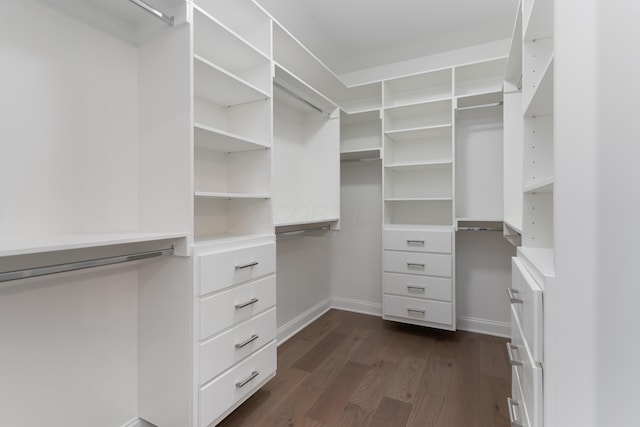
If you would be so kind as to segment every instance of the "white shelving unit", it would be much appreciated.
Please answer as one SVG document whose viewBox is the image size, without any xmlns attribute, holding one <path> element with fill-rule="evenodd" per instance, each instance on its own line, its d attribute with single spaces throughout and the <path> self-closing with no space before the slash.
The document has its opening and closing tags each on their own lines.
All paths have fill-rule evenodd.
<svg viewBox="0 0 640 427">
<path fill-rule="evenodd" d="M 340 123 L 340 153 L 341 161 L 381 159 L 382 145 L 382 132 L 380 114 L 378 110 L 349 114 L 341 110 Z"/>
</svg>

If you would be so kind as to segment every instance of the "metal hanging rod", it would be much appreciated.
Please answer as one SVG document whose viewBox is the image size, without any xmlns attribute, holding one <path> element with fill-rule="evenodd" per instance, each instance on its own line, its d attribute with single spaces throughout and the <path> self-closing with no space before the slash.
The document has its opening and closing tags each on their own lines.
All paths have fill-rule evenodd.
<svg viewBox="0 0 640 427">
<path fill-rule="evenodd" d="M 144 10 L 150 13 L 170 26 L 174 26 L 174 17 L 167 15 L 148 4 L 142 0 L 128 0 L 132 3 L 138 6 Z"/>
<path fill-rule="evenodd" d="M 141 260 L 145 259 L 174 254 L 173 246 L 170 248 L 124 255 L 87 260 L 47 266 L 4 272 L 0 273 L 0 282 L 4 282 L 65 272 L 96 267 Z"/>
<path fill-rule="evenodd" d="M 493 107 L 502 106 L 503 102 L 501 101 L 499 102 L 491 103 L 478 105 L 463 107 L 459 107 L 455 109 L 458 111 L 472 110 L 476 109 Z"/>
<path fill-rule="evenodd" d="M 290 96 L 302 102 L 306 105 L 319 112 L 326 116 L 327 118 L 331 118 L 331 114 L 325 111 L 321 108 L 315 105 L 289 89 L 274 81 L 273 83 L 274 87 L 280 90 Z"/>
<path fill-rule="evenodd" d="M 474 227 L 468 226 L 470 227 L 464 226 L 460 226 L 456 229 L 459 231 L 486 231 L 499 232 L 503 232 L 503 228 L 501 227 Z"/>
<path fill-rule="evenodd" d="M 309 232 L 326 231 L 330 231 L 331 227 L 328 225 L 325 226 L 308 228 L 296 230 L 278 232 L 274 233 L 278 236 L 286 236 L 302 234 Z"/>
</svg>

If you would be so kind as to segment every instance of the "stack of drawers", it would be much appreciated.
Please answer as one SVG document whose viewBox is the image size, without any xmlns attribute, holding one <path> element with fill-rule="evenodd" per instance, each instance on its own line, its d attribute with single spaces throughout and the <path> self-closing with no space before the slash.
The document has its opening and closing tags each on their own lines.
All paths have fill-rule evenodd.
<svg viewBox="0 0 640 427">
<path fill-rule="evenodd" d="M 455 294 L 452 275 L 453 270 L 452 241 L 453 234 L 451 230 L 425 230 L 395 228 L 383 230 L 383 253 L 383 319 L 451 330 L 455 330 Z"/>
<path fill-rule="evenodd" d="M 512 288 L 508 289 L 511 306 L 512 325 L 511 342 L 507 344 L 507 350 L 512 370 L 512 398 L 508 400 L 510 417 L 512 426 L 534 427 L 543 427 L 543 380 L 542 376 L 543 348 L 543 292 L 541 288 L 520 259 L 513 257 L 512 262 Z"/>
<path fill-rule="evenodd" d="M 276 278 L 275 274 L 276 260 L 275 241 L 265 241 L 231 249 L 199 249 L 197 254 L 196 273 L 199 284 L 197 299 L 198 337 L 195 354 L 199 427 L 205 427 L 217 423 L 276 374 Z"/>
</svg>

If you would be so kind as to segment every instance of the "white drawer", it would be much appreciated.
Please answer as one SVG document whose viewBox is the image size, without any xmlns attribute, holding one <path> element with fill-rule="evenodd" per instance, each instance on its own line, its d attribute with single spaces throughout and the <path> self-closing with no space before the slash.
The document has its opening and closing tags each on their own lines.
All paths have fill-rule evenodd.
<svg viewBox="0 0 640 427">
<path fill-rule="evenodd" d="M 224 329 L 247 319 L 276 305 L 276 276 L 272 275 L 228 290 L 218 294 L 204 298 L 200 300 L 200 340 L 205 339 Z"/>
<path fill-rule="evenodd" d="M 448 325 L 453 324 L 452 304 L 447 302 L 436 301 L 403 297 L 398 296 L 384 295 L 383 300 L 383 316 L 397 317 L 417 321 L 437 323 Z"/>
<path fill-rule="evenodd" d="M 200 385 L 204 384 L 239 361 L 243 359 L 275 338 L 276 334 L 276 311 L 274 307 L 267 311 L 200 345 L 199 371 Z"/>
<path fill-rule="evenodd" d="M 383 233 L 384 249 L 393 250 L 421 252 L 428 252 L 451 253 L 452 249 L 452 232 L 445 230 L 432 230 L 432 231 L 404 229 L 398 230 L 385 229 Z"/>
<path fill-rule="evenodd" d="M 393 294 L 410 297 L 434 299 L 450 302 L 452 301 L 452 279 L 432 277 L 387 273 L 383 273 L 383 281 L 384 293 Z"/>
<path fill-rule="evenodd" d="M 255 353 L 199 390 L 199 427 L 205 427 L 215 421 L 237 402 L 257 390 L 257 386 L 276 371 L 276 343 L 272 342 Z"/>
<path fill-rule="evenodd" d="M 541 289 L 519 259 L 514 257 L 512 260 L 512 285 L 510 298 L 513 312 L 518 319 L 522 329 L 523 337 L 526 341 L 535 361 L 539 362 L 543 362 L 543 293 Z"/>
<path fill-rule="evenodd" d="M 512 334 L 516 335 L 512 343 L 508 344 L 509 362 L 512 366 L 512 375 L 518 377 L 522 392 L 522 405 L 525 409 L 531 427 L 542 427 L 543 421 L 543 371 L 541 366 L 533 360 L 531 355 L 526 348 L 516 343 L 523 342 L 523 336 L 517 337 L 519 333 L 519 328 L 512 328 Z"/>
<path fill-rule="evenodd" d="M 508 401 L 508 408 L 511 425 L 521 425 L 524 427 L 531 427 L 523 399 L 523 395 L 521 385 L 521 381 L 516 371 L 513 371 L 512 376 L 512 397 L 510 401 Z"/>
<path fill-rule="evenodd" d="M 274 242 L 260 245 L 251 246 L 240 249 L 217 252 L 198 256 L 200 289 L 198 295 L 204 295 L 240 283 L 241 283 L 276 272 L 276 250 Z"/>
<path fill-rule="evenodd" d="M 385 249 L 384 254 L 383 263 L 384 271 L 389 272 L 403 273 L 425 275 L 447 277 L 452 277 L 452 255 L 424 253 L 400 252 L 386 251 Z"/>
</svg>

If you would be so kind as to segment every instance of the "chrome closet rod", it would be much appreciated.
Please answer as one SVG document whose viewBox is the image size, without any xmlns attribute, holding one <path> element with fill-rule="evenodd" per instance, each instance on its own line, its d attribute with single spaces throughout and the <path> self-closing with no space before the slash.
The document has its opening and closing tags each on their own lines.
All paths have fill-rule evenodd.
<svg viewBox="0 0 640 427">
<path fill-rule="evenodd" d="M 148 4 L 142 0 L 128 0 L 132 3 L 138 6 L 144 10 L 150 13 L 170 26 L 174 26 L 174 17 L 167 15 Z"/>
<path fill-rule="evenodd" d="M 303 98 L 299 95 L 278 83 L 274 81 L 273 83 L 274 87 L 282 91 L 288 95 L 302 102 L 312 108 L 316 110 L 324 115 L 329 118 L 331 118 L 331 114 L 325 111 L 319 107 L 315 105 L 309 101 Z"/>
<path fill-rule="evenodd" d="M 38 267 L 27 269 L 18 270 L 0 273 L 0 282 L 4 282 L 65 272 L 96 267 L 141 260 L 161 256 L 174 254 L 174 247 L 151 251 L 135 253 L 117 256 L 100 258 L 96 259 L 66 263 L 48 266 Z"/>
<path fill-rule="evenodd" d="M 287 231 L 281 232 L 275 232 L 276 236 L 283 236 L 290 235 L 303 234 L 307 232 L 326 231 L 327 231 L 331 230 L 330 226 L 326 225 L 328 226 L 316 227 L 308 228 L 304 229 Z"/>
<path fill-rule="evenodd" d="M 482 108 L 495 107 L 503 105 L 503 102 L 494 102 L 496 103 L 491 103 L 478 105 L 463 107 L 459 107 L 455 109 L 458 111 L 462 111 L 469 110 L 478 109 Z"/>
<path fill-rule="evenodd" d="M 464 226 L 466 227 L 458 227 L 457 231 L 488 231 L 503 232 L 503 228 L 499 227 L 468 227 Z"/>
</svg>

